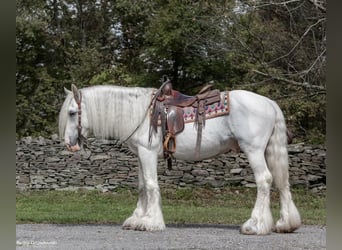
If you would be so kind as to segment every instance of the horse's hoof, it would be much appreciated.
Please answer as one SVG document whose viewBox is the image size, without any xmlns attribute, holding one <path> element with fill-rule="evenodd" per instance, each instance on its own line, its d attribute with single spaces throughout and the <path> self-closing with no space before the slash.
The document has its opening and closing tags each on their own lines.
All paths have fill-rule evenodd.
<svg viewBox="0 0 342 250">
<path fill-rule="evenodd" d="M 123 223 L 122 228 L 122 229 L 127 230 L 145 231 L 154 232 L 159 232 L 165 230 L 165 224 L 163 221 L 159 222 L 154 222 L 152 218 L 148 217 L 146 217 L 138 219 L 135 217 L 130 217 Z"/>
<path fill-rule="evenodd" d="M 241 234 L 250 235 L 256 235 L 257 233 L 255 229 L 251 227 L 245 227 L 241 226 L 239 231 Z"/>
<path fill-rule="evenodd" d="M 162 221 L 157 222 L 152 219 L 154 218 L 147 217 L 143 217 L 137 228 L 137 230 L 143 231 L 156 232 L 160 232 L 165 230 L 165 223 Z"/>
<path fill-rule="evenodd" d="M 257 222 L 256 220 L 250 219 L 244 223 L 240 228 L 240 232 L 241 234 L 250 235 L 266 235 L 271 233 L 272 226 L 270 227 Z"/>
<path fill-rule="evenodd" d="M 293 232 L 300 227 L 301 223 L 300 224 L 300 220 L 295 221 L 291 223 L 290 222 L 286 223 L 284 220 L 280 219 L 279 219 L 276 224 L 275 229 L 274 227 L 274 232 L 281 233 L 291 233 Z"/>
<path fill-rule="evenodd" d="M 121 228 L 124 230 L 132 230 L 133 228 L 129 226 L 122 226 Z"/>
</svg>

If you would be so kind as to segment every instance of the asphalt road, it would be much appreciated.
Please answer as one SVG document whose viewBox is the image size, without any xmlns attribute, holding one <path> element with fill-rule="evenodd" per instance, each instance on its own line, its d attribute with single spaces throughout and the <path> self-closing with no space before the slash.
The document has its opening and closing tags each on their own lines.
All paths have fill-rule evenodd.
<svg viewBox="0 0 342 250">
<path fill-rule="evenodd" d="M 147 249 L 151 250 L 158 249 L 249 249 L 268 249 L 272 250 L 277 249 L 308 249 L 312 250 L 321 249 L 326 249 L 326 226 L 303 226 L 294 233 L 286 234 L 273 233 L 265 236 L 249 236 L 239 234 L 239 227 L 230 225 L 188 225 L 184 226 L 167 225 L 166 231 L 154 233 L 137 231 L 122 230 L 120 225 L 62 225 L 40 224 L 20 224 L 16 226 L 16 249 L 61 249 L 65 250 L 80 249 L 84 250 L 91 249 Z"/>
</svg>

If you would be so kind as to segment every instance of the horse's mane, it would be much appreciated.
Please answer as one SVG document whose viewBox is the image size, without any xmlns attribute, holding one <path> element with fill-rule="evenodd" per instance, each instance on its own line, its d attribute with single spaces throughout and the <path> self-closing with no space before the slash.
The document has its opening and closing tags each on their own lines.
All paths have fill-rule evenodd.
<svg viewBox="0 0 342 250">
<path fill-rule="evenodd" d="M 152 89 L 147 88 L 127 87 L 104 85 L 100 85 L 79 89 L 82 93 L 82 100 L 85 105 L 86 112 L 91 134 L 100 138 L 112 138 L 124 140 L 128 138 L 144 119 L 147 114 L 147 110 L 151 100 Z M 68 113 L 67 109 L 72 101 L 72 94 L 68 94 L 61 108 L 59 119 L 59 132 L 61 136 L 64 135 Z"/>
</svg>

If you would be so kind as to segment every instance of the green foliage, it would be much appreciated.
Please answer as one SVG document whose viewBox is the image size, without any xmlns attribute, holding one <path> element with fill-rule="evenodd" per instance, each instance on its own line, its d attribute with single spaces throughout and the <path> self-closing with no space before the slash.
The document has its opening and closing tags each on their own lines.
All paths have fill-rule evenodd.
<svg viewBox="0 0 342 250">
<path fill-rule="evenodd" d="M 17 0 L 16 30 L 17 60 L 16 84 L 17 126 L 17 137 L 32 135 L 48 136 L 56 132 L 58 112 L 64 98 L 63 87 L 70 88 L 71 82 L 81 87 L 90 85 L 109 84 L 128 86 L 159 87 L 161 75 L 166 74 L 171 78 L 175 88 L 189 94 L 196 93 L 205 82 L 214 81 L 214 86 L 221 89 L 245 89 L 254 91 L 276 100 L 284 111 L 289 127 L 295 132 L 298 141 L 324 142 L 326 109 L 325 82 L 326 46 L 325 13 L 308 1 L 279 4 L 280 0 L 267 4 L 260 1 L 182 1 L 178 0 L 162 1 L 139 1 L 135 0 L 101 1 L 59 1 L 55 0 L 41 1 L 31 1 Z"/>
<path fill-rule="evenodd" d="M 214 79 L 219 81 L 224 79 L 227 73 L 225 53 L 217 53 L 217 51 L 212 49 L 212 41 L 220 40 L 222 36 L 220 29 L 215 23 L 220 19 L 216 16 L 218 10 L 215 5 L 210 4 L 204 1 L 194 2 L 190 2 L 174 0 L 166 2 L 162 5 L 151 19 L 146 31 L 146 42 L 147 46 L 145 58 L 149 63 L 150 69 L 161 67 L 163 73 L 170 75 L 172 77 L 174 86 L 189 92 L 195 92 L 194 88 L 203 83 Z"/>
<path fill-rule="evenodd" d="M 56 74 L 55 70 L 58 66 L 55 61 L 59 57 L 50 52 L 55 50 L 53 38 L 48 35 L 46 31 L 49 19 L 43 15 L 39 16 L 39 11 L 30 13 L 25 9 L 22 15 L 18 16 L 16 20 L 17 24 L 16 28 L 17 36 L 17 53 L 16 57 L 17 63 L 16 101 L 17 119 L 17 133 L 20 135 L 49 135 L 56 130 L 56 116 L 58 112 L 56 105 L 58 101 L 55 96 L 56 92 L 57 83 L 55 78 Z"/>
<path fill-rule="evenodd" d="M 256 84 L 245 85 L 243 88 L 268 97 L 276 101 L 283 111 L 286 121 L 288 129 L 292 132 L 294 137 L 293 140 L 294 143 L 305 142 L 311 144 L 325 144 L 325 137 L 326 129 L 325 131 L 326 117 L 326 103 L 325 94 L 312 90 L 294 86 L 289 86 L 276 81 L 269 83 L 263 83 L 262 85 Z M 299 95 L 302 98 L 298 98 Z M 277 88 L 274 87 L 276 84 Z"/>
</svg>

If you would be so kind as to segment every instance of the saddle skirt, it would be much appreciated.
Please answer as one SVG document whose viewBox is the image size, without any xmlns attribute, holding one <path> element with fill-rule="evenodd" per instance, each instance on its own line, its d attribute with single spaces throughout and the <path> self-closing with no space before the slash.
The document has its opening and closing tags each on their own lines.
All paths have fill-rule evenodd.
<svg viewBox="0 0 342 250">
<path fill-rule="evenodd" d="M 221 96 L 221 101 L 213 104 L 205 105 L 205 120 L 228 114 L 229 113 L 228 96 L 228 91 L 225 91 Z M 183 109 L 184 113 L 183 114 L 184 122 L 186 123 L 190 123 L 195 122 L 197 108 L 191 107 L 184 107 Z"/>
</svg>

